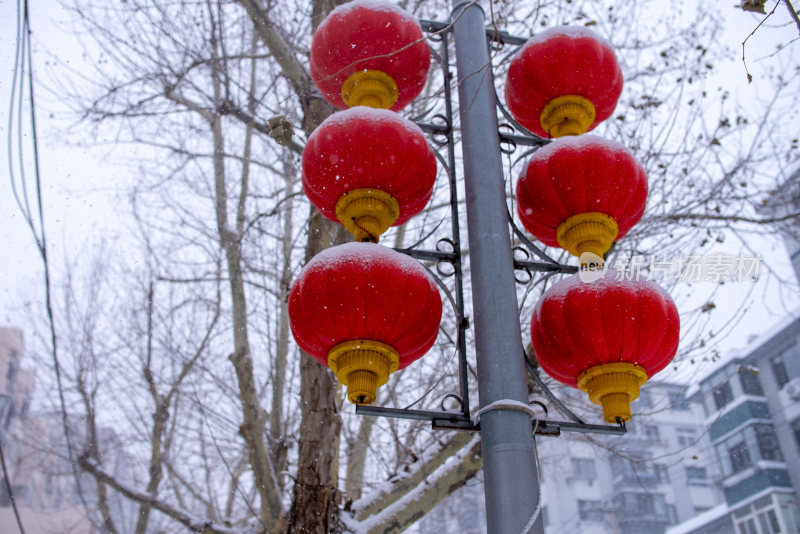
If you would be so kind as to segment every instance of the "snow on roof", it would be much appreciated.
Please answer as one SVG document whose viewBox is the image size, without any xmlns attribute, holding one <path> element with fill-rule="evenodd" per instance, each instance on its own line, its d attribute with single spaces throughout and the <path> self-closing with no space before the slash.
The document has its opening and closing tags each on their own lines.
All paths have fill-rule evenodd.
<svg viewBox="0 0 800 534">
<path fill-rule="evenodd" d="M 731 350 L 715 365 L 713 365 L 704 372 L 697 375 L 696 384 L 700 384 L 735 359 L 744 359 L 760 347 L 776 336 L 784 329 L 800 318 L 800 308 L 796 308 L 790 312 L 784 317 L 776 322 L 762 333 L 759 334 L 745 345 L 744 347 Z M 692 387 L 690 392 L 687 392 L 687 396 L 696 392 L 696 387 Z"/>
<path fill-rule="evenodd" d="M 722 503 L 684 522 L 667 529 L 665 534 L 687 534 L 707 524 L 728 514 L 730 509 L 727 503 Z"/>
</svg>

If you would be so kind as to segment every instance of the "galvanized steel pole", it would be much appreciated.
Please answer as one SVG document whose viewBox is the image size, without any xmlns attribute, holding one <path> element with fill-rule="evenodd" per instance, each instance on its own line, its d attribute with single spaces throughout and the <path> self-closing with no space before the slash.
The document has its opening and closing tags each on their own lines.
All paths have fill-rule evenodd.
<svg viewBox="0 0 800 534">
<path fill-rule="evenodd" d="M 455 40 L 464 167 L 472 289 L 473 320 L 475 336 L 480 404 L 483 408 L 501 399 L 528 403 L 525 366 L 521 354 L 521 339 L 510 238 L 507 216 L 492 71 L 485 29 L 484 11 L 476 1 L 457 1 L 451 16 Z M 480 419 L 488 532 L 492 534 L 521 534 L 532 516 L 540 498 L 536 453 L 530 414 L 507 409 L 497 409 L 484 412 Z M 543 533 L 541 516 L 529 533 Z"/>
</svg>

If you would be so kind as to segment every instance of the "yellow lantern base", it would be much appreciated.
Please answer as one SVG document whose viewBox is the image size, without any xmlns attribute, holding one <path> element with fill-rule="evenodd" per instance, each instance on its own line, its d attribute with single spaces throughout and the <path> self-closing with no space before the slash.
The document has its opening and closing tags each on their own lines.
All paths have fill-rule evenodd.
<svg viewBox="0 0 800 534">
<path fill-rule="evenodd" d="M 597 212 L 587 212 L 572 216 L 558 226 L 556 236 L 559 245 L 573 255 L 579 257 L 586 252 L 590 252 L 602 258 L 610 248 L 619 233 L 616 221 L 608 215 Z"/>
<path fill-rule="evenodd" d="M 390 374 L 398 369 L 399 363 L 399 354 L 394 348 L 383 343 L 371 340 L 351 340 L 338 344 L 328 352 L 328 366 L 336 375 L 339 382 L 348 387 L 347 397 L 350 402 L 360 405 L 372 404 L 376 398 L 377 388 L 386 383 Z"/>
<path fill-rule="evenodd" d="M 587 393 L 591 402 L 602 405 L 604 420 L 609 423 L 614 423 L 620 420 L 627 423 L 631 418 L 630 403 L 639 396 L 640 388 L 646 381 L 648 377 L 644 368 L 636 364 L 622 362 L 599 365 L 588 369 L 578 376 L 578 388 Z"/>
<path fill-rule="evenodd" d="M 572 135 L 579 135 L 587 132 L 594 122 L 596 115 L 595 107 L 590 100 L 578 95 L 567 95 L 553 99 L 545 105 L 540 116 L 541 127 L 554 138 Z"/>
<path fill-rule="evenodd" d="M 389 109 L 394 105 L 398 98 L 398 85 L 390 75 L 378 70 L 359 70 L 350 75 L 343 83 L 340 95 L 348 107 L 365 106 L 376 108 Z"/>
<path fill-rule="evenodd" d="M 349 232 L 353 234 L 356 241 L 377 243 L 380 235 L 386 231 L 399 217 L 399 205 L 396 199 L 387 193 L 376 189 L 356 189 L 347 192 L 338 199 L 336 206 L 336 216 Z"/>
</svg>

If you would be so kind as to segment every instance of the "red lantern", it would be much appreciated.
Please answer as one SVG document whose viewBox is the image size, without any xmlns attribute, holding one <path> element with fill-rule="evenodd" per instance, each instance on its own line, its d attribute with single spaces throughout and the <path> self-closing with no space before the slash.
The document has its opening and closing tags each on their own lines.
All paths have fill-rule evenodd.
<svg viewBox="0 0 800 534">
<path fill-rule="evenodd" d="M 304 149 L 302 159 L 304 190 L 309 199 L 328 219 L 341 222 L 360 241 L 375 241 L 389 226 L 402 224 L 423 209 L 431 197 L 436 176 L 436 159 L 422 132 L 415 124 L 390 111 L 359 107 L 334 114 L 324 121 L 311 135 Z"/>
<path fill-rule="evenodd" d="M 623 237 L 643 215 L 648 189 L 646 174 L 629 150 L 620 144 L 591 135 L 559 139 L 538 150 L 532 157 L 517 184 L 516 191 L 519 217 L 526 229 L 548 246 L 560 246 L 576 256 L 588 251 L 602 258 L 613 242 Z"/>
<path fill-rule="evenodd" d="M 336 7 L 321 24 L 313 36 L 310 54 L 310 71 L 312 79 L 328 102 L 342 109 L 359 105 L 400 110 L 420 94 L 425 83 L 430 63 L 430 50 L 416 19 L 401 8 L 389 3 L 358 0 Z"/>
<path fill-rule="evenodd" d="M 388 248 L 369 243 L 349 243 L 325 250 L 314 257 L 303 270 L 289 292 L 288 308 L 292 333 L 299 346 L 308 354 L 335 372 L 339 381 L 348 387 L 348 399 L 357 404 L 369 404 L 375 401 L 376 388 L 386 382 L 390 373 L 405 367 L 426 353 L 435 342 L 442 313 L 442 302 L 435 283 L 427 272 L 416 260 Z"/>
<path fill-rule="evenodd" d="M 577 135 L 589 131 L 612 114 L 623 87 L 622 74 L 613 50 L 610 45 L 588 29 L 573 27 L 557 27 L 545 31 L 528 41 L 510 63 L 505 91 L 508 108 L 517 121 L 532 132 L 543 137 L 560 137 L 566 135 Z"/>
<path fill-rule="evenodd" d="M 531 327 L 531 337 L 536 356 L 542 368 L 554 379 L 587 392 L 592 402 L 602 405 L 606 422 L 627 421 L 631 417 L 629 403 L 638 397 L 640 386 L 672 360 L 678 347 L 680 324 L 677 310 L 670 296 L 656 284 L 649 281 L 617 280 L 617 271 L 608 270 L 600 280 L 585 282 L 576 274 L 556 284 L 545 293 L 534 310 Z"/>
</svg>

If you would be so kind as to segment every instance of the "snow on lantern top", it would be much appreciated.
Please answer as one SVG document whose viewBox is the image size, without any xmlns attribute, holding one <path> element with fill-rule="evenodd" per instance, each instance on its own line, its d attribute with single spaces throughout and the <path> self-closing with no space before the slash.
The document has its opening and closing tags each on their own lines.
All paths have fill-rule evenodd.
<svg viewBox="0 0 800 534">
<path fill-rule="evenodd" d="M 398 111 L 421 93 L 430 65 L 430 51 L 417 20 L 409 13 L 397 6 L 386 2 L 356 0 L 335 8 L 320 25 L 313 37 L 310 54 L 310 71 L 312 79 L 328 102 L 341 109 L 361 105 Z"/>
<path fill-rule="evenodd" d="M 356 404 L 369 404 L 374 401 L 377 387 L 385 383 L 390 373 L 405 367 L 426 353 L 436 340 L 442 313 L 442 302 L 435 282 L 418 261 L 393 250 L 373 243 L 349 243 L 327 249 L 315 256 L 302 271 L 290 290 L 288 304 L 291 331 L 299 346 L 311 356 L 334 371 L 340 382 L 348 386 L 348 398 Z"/>
<path fill-rule="evenodd" d="M 621 144 L 591 134 L 555 140 L 539 150 L 531 157 L 516 186 L 516 194 L 519 217 L 524 227 L 547 246 L 560 246 L 579 258 L 585 252 L 590 252 L 602 258 L 614 242 L 623 237 L 641 218 L 645 209 L 648 187 L 646 173 L 630 151 Z"/>
<path fill-rule="evenodd" d="M 304 149 L 302 159 L 302 175 L 304 191 L 310 200 L 328 219 L 341 222 L 360 241 L 376 241 L 389 226 L 403 224 L 425 207 L 432 195 L 437 170 L 436 159 L 421 130 L 413 123 L 388 110 L 360 106 L 331 115 L 312 133 Z"/>
<path fill-rule="evenodd" d="M 566 135 L 578 135 L 589 131 L 612 114 L 622 90 L 623 78 L 615 53 L 608 42 L 586 28 L 556 27 L 547 30 L 527 42 L 510 62 L 505 90 L 505 96 L 509 111 L 519 123 L 532 132 L 543 137 L 560 137 Z"/>
<path fill-rule="evenodd" d="M 668 365 L 676 353 L 679 341 L 680 321 L 676 306 L 666 291 L 653 282 L 645 280 L 624 280 L 617 271 L 608 269 L 600 279 L 588 283 L 573 275 L 557 283 L 544 294 L 537 304 L 532 317 L 531 338 L 537 360 L 548 375 L 562 383 L 587 391 L 592 402 L 603 405 L 604 418 L 607 422 L 626 421 L 631 417 L 629 403 L 638 397 L 640 385 Z"/>
</svg>

